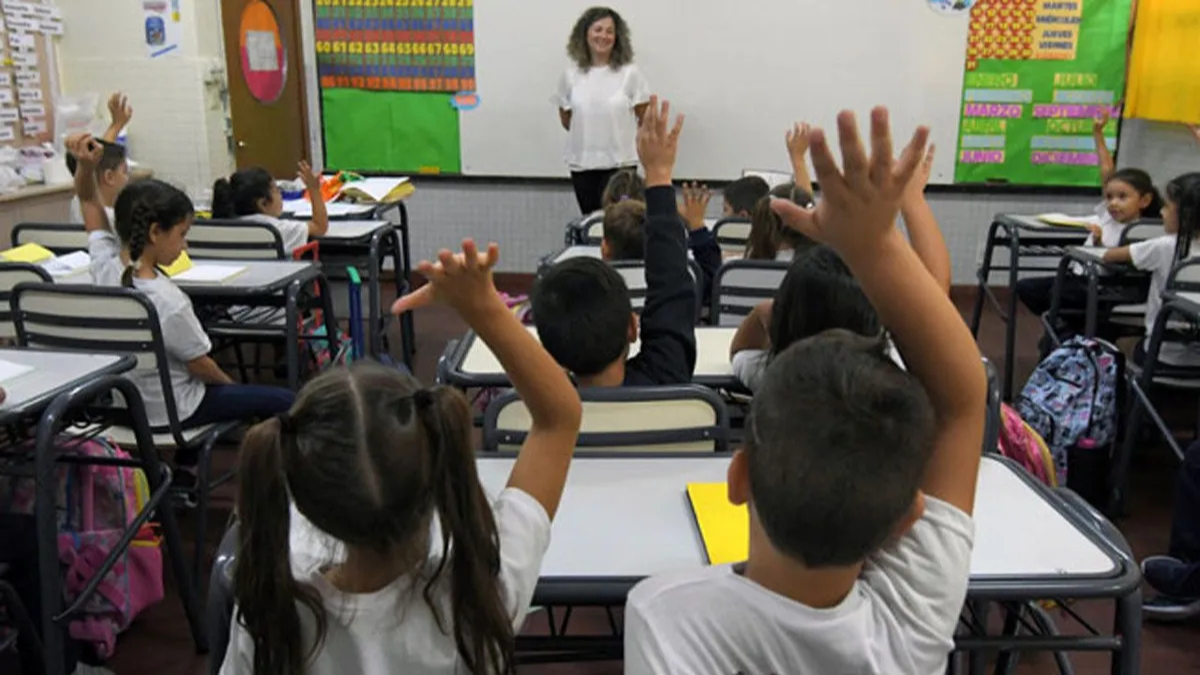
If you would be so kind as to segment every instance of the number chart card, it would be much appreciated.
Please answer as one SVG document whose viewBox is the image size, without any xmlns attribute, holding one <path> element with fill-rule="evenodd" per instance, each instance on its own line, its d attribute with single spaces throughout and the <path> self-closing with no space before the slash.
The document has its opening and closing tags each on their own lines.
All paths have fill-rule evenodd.
<svg viewBox="0 0 1200 675">
<path fill-rule="evenodd" d="M 322 89 L 347 88 L 386 91 L 441 92 L 473 91 L 475 87 L 473 12 L 473 0 L 316 0 L 316 46 L 319 78 Z"/>
<path fill-rule="evenodd" d="M 1019 184 L 1049 184 L 1069 186 L 1099 186 L 1098 160 L 1093 137 L 1093 120 L 1105 112 L 1114 118 L 1105 128 L 1106 144 L 1113 150 L 1123 88 L 1131 0 L 978 0 L 971 6 L 955 182 L 973 183 L 997 181 Z"/>
</svg>

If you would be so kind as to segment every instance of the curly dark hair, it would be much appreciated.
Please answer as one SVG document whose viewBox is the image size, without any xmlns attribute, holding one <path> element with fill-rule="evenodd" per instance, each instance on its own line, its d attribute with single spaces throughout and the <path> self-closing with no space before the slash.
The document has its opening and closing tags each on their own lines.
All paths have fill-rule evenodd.
<svg viewBox="0 0 1200 675">
<path fill-rule="evenodd" d="M 613 69 L 617 69 L 633 61 L 634 53 L 628 25 L 616 10 L 598 6 L 587 9 L 576 22 L 571 32 L 567 46 L 567 54 L 582 69 L 587 69 L 592 65 L 590 51 L 587 41 L 587 34 L 590 27 L 598 21 L 608 18 L 612 18 L 615 28 L 615 40 L 609 64 Z"/>
</svg>

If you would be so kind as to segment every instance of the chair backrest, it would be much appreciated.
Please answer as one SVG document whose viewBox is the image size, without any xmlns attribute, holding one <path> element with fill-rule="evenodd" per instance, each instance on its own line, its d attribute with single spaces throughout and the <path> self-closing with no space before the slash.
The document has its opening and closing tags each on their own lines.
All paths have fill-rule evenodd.
<svg viewBox="0 0 1200 675">
<path fill-rule="evenodd" d="M 696 385 L 680 385 L 661 387 L 580 388 L 583 413 L 576 451 L 666 452 L 727 451 L 729 444 L 729 420 L 727 408 L 721 398 L 709 388 Z M 483 445 L 485 451 L 515 450 L 524 442 L 532 423 L 528 409 L 516 393 L 510 391 L 493 400 L 488 406 L 484 416 Z"/>
<path fill-rule="evenodd" d="M 714 236 L 723 253 L 742 254 L 745 250 L 751 233 L 751 224 L 749 218 L 729 217 L 718 220 L 713 227 Z"/>
<path fill-rule="evenodd" d="M 83 225 L 77 224 L 55 223 L 19 223 L 13 229 L 11 235 L 11 242 L 14 247 L 29 243 L 36 243 L 58 255 L 68 254 L 77 251 L 88 249 L 88 234 Z"/>
<path fill-rule="evenodd" d="M 716 326 L 738 326 L 757 304 L 774 297 L 790 267 L 790 263 L 781 261 L 747 260 L 732 260 L 724 263 L 714 278 L 711 321 Z"/>
<path fill-rule="evenodd" d="M 51 275 L 41 266 L 25 263 L 18 263 L 0 262 L 0 339 L 7 340 L 16 340 L 16 331 L 10 301 L 13 288 L 22 283 L 52 283 Z"/>
<path fill-rule="evenodd" d="M 1192 292 L 1200 292 L 1200 257 L 1179 262 L 1173 268 L 1166 285 L 1166 290 Z"/>
<path fill-rule="evenodd" d="M 281 233 L 277 229 L 265 223 L 239 220 L 195 220 L 187 235 L 189 257 L 197 258 L 257 260 L 286 260 Z"/>
<path fill-rule="evenodd" d="M 601 245 L 603 238 L 604 226 L 602 213 L 585 221 L 583 225 L 584 231 L 583 244 L 596 246 Z"/>
<path fill-rule="evenodd" d="M 794 180 L 792 173 L 780 171 L 768 170 L 744 169 L 742 172 L 742 177 L 756 176 L 762 178 L 772 189 L 776 187 L 790 182 Z"/>
<path fill-rule="evenodd" d="M 19 346 L 92 353 L 129 354 L 136 358 L 135 371 L 157 371 L 172 432 L 178 444 L 183 446 L 160 322 L 153 304 L 141 293 L 131 288 L 22 283 L 13 289 L 11 302 Z"/>
<path fill-rule="evenodd" d="M 1123 246 L 1167 235 L 1162 221 L 1157 219 L 1148 219 L 1146 220 L 1140 220 L 1125 227 L 1121 234 L 1119 245 Z"/>
<path fill-rule="evenodd" d="M 623 277 L 628 290 L 634 311 L 639 314 L 643 311 L 646 301 L 648 287 L 645 275 L 645 265 L 644 261 L 631 260 L 633 261 L 614 261 L 609 264 Z M 698 288 L 696 281 L 703 276 L 698 266 L 694 261 L 689 260 L 688 270 L 692 277 L 694 289 Z M 696 311 L 698 317 L 701 304 L 700 294 L 696 291 Z"/>
</svg>

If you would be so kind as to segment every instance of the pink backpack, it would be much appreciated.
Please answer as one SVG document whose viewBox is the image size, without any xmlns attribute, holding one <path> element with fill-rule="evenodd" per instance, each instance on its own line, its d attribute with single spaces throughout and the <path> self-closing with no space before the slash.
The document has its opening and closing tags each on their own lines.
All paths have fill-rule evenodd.
<svg viewBox="0 0 1200 675">
<path fill-rule="evenodd" d="M 148 486 L 142 470 L 115 466 L 58 464 L 57 516 L 59 557 L 63 573 L 64 596 L 71 603 L 86 586 L 109 553 L 119 542 L 126 528 L 135 518 L 149 498 Z M 99 657 L 106 658 L 112 655 L 118 634 L 141 612 L 164 597 L 161 543 L 152 524 L 143 526 L 129 547 L 84 606 L 83 613 L 69 624 L 69 634 L 77 640 L 91 643 Z M 30 514 L 34 512 L 35 486 L 31 479 L 0 477 L 0 507 L 6 504 L 11 512 Z M 129 455 L 109 442 L 97 439 L 81 441 L 62 437 L 59 443 L 59 453 L 80 456 L 129 459 Z"/>
<path fill-rule="evenodd" d="M 1034 477 L 1048 486 L 1055 487 L 1057 482 L 1054 464 L 1048 448 L 1040 435 L 1024 422 L 1018 413 L 1006 404 L 1001 404 L 1001 415 L 1002 421 L 998 443 L 999 452 L 1003 456 L 1016 462 Z"/>
</svg>

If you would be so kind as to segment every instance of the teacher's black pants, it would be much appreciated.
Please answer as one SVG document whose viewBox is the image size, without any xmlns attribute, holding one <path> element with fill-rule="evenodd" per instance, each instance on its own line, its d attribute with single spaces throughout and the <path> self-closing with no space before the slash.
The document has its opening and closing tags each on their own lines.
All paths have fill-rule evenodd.
<svg viewBox="0 0 1200 675">
<path fill-rule="evenodd" d="M 587 215 L 600 210 L 603 193 L 610 179 L 619 169 L 614 168 L 583 171 L 571 171 L 571 177 L 576 197 L 582 215 Z"/>
</svg>

